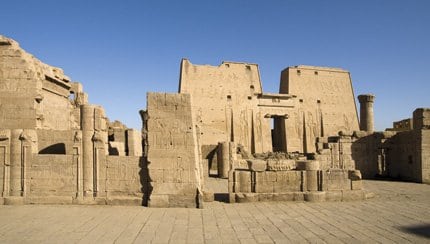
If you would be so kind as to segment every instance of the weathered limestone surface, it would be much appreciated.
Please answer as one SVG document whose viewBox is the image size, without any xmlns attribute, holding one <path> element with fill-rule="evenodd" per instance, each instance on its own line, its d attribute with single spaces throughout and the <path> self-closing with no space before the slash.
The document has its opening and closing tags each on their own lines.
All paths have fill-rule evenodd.
<svg viewBox="0 0 430 244">
<path fill-rule="evenodd" d="M 269 94 L 263 93 L 257 64 L 225 62 L 218 66 L 200 65 L 194 65 L 189 61 L 185 59 L 181 63 L 181 68 L 179 92 L 191 94 L 193 98 L 193 111 L 196 116 L 196 123 L 201 127 L 201 146 L 216 145 L 220 142 L 225 142 L 233 141 L 244 146 L 250 153 L 273 151 L 271 127 L 271 120 L 277 121 L 276 130 L 281 134 L 275 133 L 278 144 L 276 150 L 286 150 L 285 125 L 286 114 L 294 108 L 295 102 L 289 94 Z M 202 155 L 212 161 L 212 155 Z"/>
<path fill-rule="evenodd" d="M 359 171 L 352 171 L 336 169 L 334 170 L 297 170 L 275 171 L 267 171 L 237 170 L 230 174 L 229 183 L 230 202 L 280 201 L 311 201 L 315 202 L 328 201 L 336 201 L 363 200 L 370 196 L 363 190 L 361 180 L 361 175 Z"/>
<path fill-rule="evenodd" d="M 316 157 L 322 164 L 324 168 L 328 168 L 338 165 L 342 168 L 349 169 L 356 169 L 360 170 L 364 178 L 388 177 L 418 182 L 429 183 L 429 149 L 430 133 L 426 120 L 428 116 L 425 112 L 430 110 L 426 109 L 416 109 L 413 114 L 413 119 L 407 119 L 414 122 L 413 130 L 404 128 L 398 130 L 395 128 L 382 132 L 356 131 L 351 134 L 328 138 L 327 149 L 322 149 L 320 153 Z"/>
<path fill-rule="evenodd" d="M 61 69 L 44 64 L 26 52 L 13 40 L 0 36 L 0 175 L 1 203 L 8 204 L 54 203 L 69 204 L 73 203 L 84 204 L 133 204 L 142 205 L 148 178 L 141 150 L 141 135 L 138 131 L 128 130 L 128 136 L 123 137 L 121 142 L 124 147 L 124 157 L 117 157 L 111 160 L 108 149 L 108 121 L 102 107 L 88 104 L 88 96 L 84 92 L 81 84 L 70 80 Z"/>
<path fill-rule="evenodd" d="M 351 78 L 349 72 L 345 70 L 337 68 L 330 68 L 299 65 L 300 66 L 289 67 L 281 72 L 280 93 L 291 94 L 296 95 L 298 102 L 294 113 L 291 113 L 287 122 L 287 134 L 288 138 L 287 143 L 291 143 L 288 147 L 290 151 L 311 152 L 316 152 L 315 141 L 317 137 L 337 135 L 338 131 L 353 131 L 359 129 L 358 119 Z"/>
<path fill-rule="evenodd" d="M 148 206 L 153 207 L 199 207 L 199 197 L 202 187 L 198 144 L 195 124 L 193 118 L 191 106 L 191 98 L 189 94 L 148 93 L 147 98 L 147 108 L 148 118 L 147 122 L 148 136 L 148 167 L 151 184 L 152 189 Z"/>
<path fill-rule="evenodd" d="M 0 96 L 2 99 L 2 105 L 0 108 L 0 124 L 6 128 L 48 129 L 65 130 L 74 128 L 72 115 L 73 107 L 68 98 L 73 84 L 60 68 L 52 67 L 43 63 L 29 54 L 22 50 L 16 42 L 3 36 L 0 36 L 0 70 L 0 78 L 1 82 L 0 91 Z M 20 124 L 15 122 L 20 120 Z"/>
</svg>

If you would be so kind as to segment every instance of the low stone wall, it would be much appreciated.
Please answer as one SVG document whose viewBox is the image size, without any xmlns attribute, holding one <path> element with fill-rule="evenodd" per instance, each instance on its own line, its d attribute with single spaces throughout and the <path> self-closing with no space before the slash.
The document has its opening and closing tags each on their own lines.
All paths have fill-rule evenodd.
<svg viewBox="0 0 430 244">
<path fill-rule="evenodd" d="M 146 185 L 147 187 L 149 179 L 148 176 L 148 172 L 142 157 L 136 156 L 106 156 L 106 179 L 105 181 L 106 197 L 108 204 L 142 205 L 144 201 L 144 193 L 147 192 Z"/>
<path fill-rule="evenodd" d="M 73 164 L 73 155 L 39 155 L 35 154 L 30 164 L 27 168 L 28 172 L 27 174 L 28 186 L 27 192 L 29 196 L 62 196 L 75 197 L 78 190 L 77 185 L 77 164 Z"/>
<path fill-rule="evenodd" d="M 360 172 L 355 170 L 344 170 L 336 169 L 334 170 L 298 170 L 276 171 L 269 171 L 235 170 L 230 172 L 229 179 L 229 184 L 230 202 L 276 201 L 341 201 L 365 199 L 365 194 L 362 188 Z"/>
</svg>

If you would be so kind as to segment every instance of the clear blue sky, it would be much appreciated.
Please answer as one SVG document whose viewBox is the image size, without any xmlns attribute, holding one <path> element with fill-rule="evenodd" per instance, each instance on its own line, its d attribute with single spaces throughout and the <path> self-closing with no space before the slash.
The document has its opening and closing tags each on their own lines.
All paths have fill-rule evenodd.
<svg viewBox="0 0 430 244">
<path fill-rule="evenodd" d="M 398 1 L 394 0 L 326 1 L 289 0 L 269 1 L 253 0 L 145 1 L 73 0 L 67 1 L 23 0 L 2 1 L 0 15 L 0 33 L 18 41 L 23 48 L 47 64 L 60 67 L 74 80 L 83 83 L 91 103 L 103 105 L 110 120 L 119 119 L 130 127 L 141 128 L 138 110 L 146 107 L 146 92 L 151 91 L 177 92 L 180 59 L 187 56 L 192 63 L 219 65 L 223 60 L 259 63 L 264 92 L 278 92 L 280 71 L 286 67 L 301 64 L 340 67 L 351 72 L 356 95 L 364 93 L 376 94 L 375 112 L 376 128 L 382 131 L 394 121 L 410 117 L 416 107 L 430 107 L 430 1 L 422 0 Z"/>
</svg>

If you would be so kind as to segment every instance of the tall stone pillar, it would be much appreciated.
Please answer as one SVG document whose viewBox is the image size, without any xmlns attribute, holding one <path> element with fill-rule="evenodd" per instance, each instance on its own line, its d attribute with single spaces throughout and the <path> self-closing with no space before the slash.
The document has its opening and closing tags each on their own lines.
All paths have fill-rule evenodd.
<svg viewBox="0 0 430 244">
<path fill-rule="evenodd" d="M 94 172 L 94 152 L 93 143 L 94 127 L 95 123 L 94 118 L 95 110 L 95 106 L 85 104 L 87 105 L 81 105 L 81 119 L 82 141 L 82 160 L 83 194 L 84 197 L 93 197 L 94 191 L 94 180 L 93 176 Z"/>
<path fill-rule="evenodd" d="M 217 157 L 218 161 L 217 160 L 218 172 L 218 177 L 223 178 L 228 178 L 228 173 L 230 169 L 230 147 L 229 142 L 219 142 L 218 145 Z"/>
<path fill-rule="evenodd" d="M 83 194 L 83 183 L 82 168 L 83 170 L 82 163 L 82 132 L 78 130 L 74 132 L 73 145 L 73 162 L 76 166 L 77 167 L 76 178 L 77 182 L 76 197 L 77 199 L 82 200 Z"/>
<path fill-rule="evenodd" d="M 364 131 L 373 132 L 374 130 L 374 116 L 373 105 L 375 97 L 374 95 L 370 94 L 362 94 L 364 95 L 359 95 L 358 98 L 360 105 L 360 130 Z"/>
<path fill-rule="evenodd" d="M 0 190 L 1 191 L 0 198 L 9 196 L 10 174 L 10 140 L 11 135 L 10 134 L 10 130 L 4 129 L 6 130 L 0 130 L 0 180 L 1 178 L 0 187 L 1 185 Z M 0 199 L 0 205 L 3 204 L 3 199 Z"/>
<path fill-rule="evenodd" d="M 22 180 L 22 172 L 21 143 L 20 136 L 24 130 L 21 129 L 12 129 L 11 132 L 10 143 L 11 141 L 10 154 L 10 196 L 15 197 L 19 196 L 23 196 L 23 188 L 21 180 Z"/>
<path fill-rule="evenodd" d="M 107 129 L 106 115 L 102 107 L 98 106 L 95 106 L 94 113 L 94 133 L 92 138 L 93 146 L 93 187 L 94 197 L 106 197 L 106 190 L 104 182 L 107 182 L 105 177 L 106 173 L 106 154 L 108 154 Z"/>
</svg>

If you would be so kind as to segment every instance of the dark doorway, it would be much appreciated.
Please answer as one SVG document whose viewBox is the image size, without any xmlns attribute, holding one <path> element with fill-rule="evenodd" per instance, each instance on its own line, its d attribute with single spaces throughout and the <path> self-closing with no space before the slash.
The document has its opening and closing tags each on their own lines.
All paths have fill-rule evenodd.
<svg viewBox="0 0 430 244">
<path fill-rule="evenodd" d="M 271 126 L 272 146 L 272 151 L 275 152 L 287 152 L 286 141 L 285 116 L 277 116 L 275 115 L 271 117 Z"/>
</svg>

